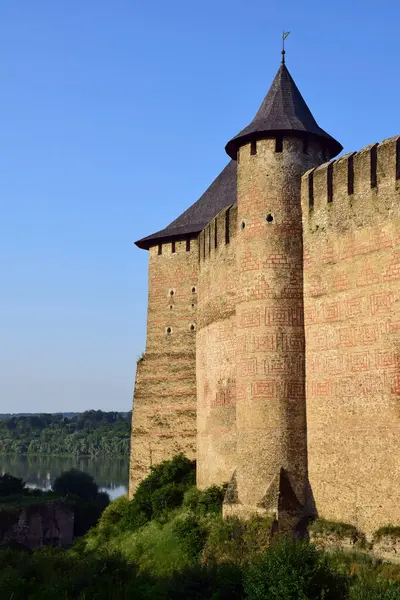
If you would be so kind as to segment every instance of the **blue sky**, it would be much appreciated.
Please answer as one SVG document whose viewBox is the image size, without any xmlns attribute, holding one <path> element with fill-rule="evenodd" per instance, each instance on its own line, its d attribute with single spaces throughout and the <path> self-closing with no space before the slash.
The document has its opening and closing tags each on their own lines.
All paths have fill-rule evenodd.
<svg viewBox="0 0 400 600">
<path fill-rule="evenodd" d="M 133 246 L 134 241 L 167 225 L 200 196 L 227 162 L 223 145 L 252 119 L 278 68 L 280 59 L 280 36 L 283 29 L 292 32 L 287 41 L 287 65 L 319 124 L 343 144 L 346 152 L 399 133 L 398 30 L 400 7 L 397 1 L 339 0 L 333 3 L 312 1 L 208 0 L 197 2 L 178 0 L 36 0 L 2 1 L 0 9 L 0 270 L 0 412 L 72 411 L 89 409 L 130 410 L 137 356 L 144 350 L 147 295 L 147 253 Z"/>
</svg>

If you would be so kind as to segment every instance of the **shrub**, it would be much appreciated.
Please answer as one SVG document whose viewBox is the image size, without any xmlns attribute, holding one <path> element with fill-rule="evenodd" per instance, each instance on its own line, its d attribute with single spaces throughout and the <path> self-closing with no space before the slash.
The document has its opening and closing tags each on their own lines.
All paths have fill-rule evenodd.
<svg viewBox="0 0 400 600">
<path fill-rule="evenodd" d="M 199 522 L 198 518 L 192 513 L 187 513 L 173 522 L 173 532 L 177 537 L 182 548 L 186 553 L 191 561 L 198 559 L 203 549 L 207 535 L 207 532 L 205 526 Z"/>
<path fill-rule="evenodd" d="M 0 476 L 0 497 L 22 494 L 25 492 L 25 482 L 21 479 L 13 476 L 9 473 L 4 473 L 6 474 Z"/>
<path fill-rule="evenodd" d="M 81 498 L 73 497 L 70 498 L 74 511 L 74 536 L 77 537 L 84 535 L 90 528 L 95 526 L 104 510 L 109 502 L 109 498 L 107 494 L 107 500 L 103 498 L 103 494 L 99 494 L 95 500 L 82 500 Z"/>
<path fill-rule="evenodd" d="M 236 517 L 231 517 L 225 520 L 217 519 L 212 523 L 203 554 L 205 562 L 230 563 L 243 564 L 247 562 L 264 551 L 269 546 L 271 539 L 271 531 L 273 522 L 273 518 L 254 515 L 254 517 L 246 521 L 241 520 Z"/>
<path fill-rule="evenodd" d="M 244 587 L 247 600 L 301 600 L 344 600 L 347 596 L 347 583 L 345 579 L 331 570 L 325 556 L 317 551 L 315 547 L 305 542 L 295 542 L 288 540 L 280 540 L 279 542 L 273 543 L 263 556 L 253 562 L 245 569 L 244 580 Z"/>
<path fill-rule="evenodd" d="M 128 497 L 124 495 L 114 500 L 106 507 L 99 520 L 98 527 L 100 531 L 105 532 L 110 530 L 122 520 L 126 515 L 128 509 L 129 503 Z"/>
<path fill-rule="evenodd" d="M 222 514 L 222 505 L 226 490 L 226 485 L 222 486 L 218 486 L 214 485 L 202 491 L 197 489 L 196 487 L 191 487 L 185 494 L 183 501 L 183 505 L 188 508 L 199 514 L 216 513 Z"/>
<path fill-rule="evenodd" d="M 98 487 L 91 475 L 76 469 L 72 469 L 64 472 L 56 478 L 52 487 L 53 491 L 64 496 L 71 495 L 76 496 L 85 500 L 95 500 L 98 493 Z"/>
<path fill-rule="evenodd" d="M 195 482 L 195 462 L 190 460 L 181 454 L 176 456 L 171 460 L 163 462 L 152 468 L 150 474 L 140 483 L 132 500 L 129 505 L 121 522 L 121 527 L 133 531 L 137 529 L 153 518 L 162 518 L 166 512 L 181 505 L 185 493 Z"/>
<path fill-rule="evenodd" d="M 28 554 L 20 551 L 0 550 L 0 581 L 1 597 L 5 599 L 20 600 L 36 600 L 73 599 L 96 598 L 96 600 L 103 600 L 135 598 L 133 585 L 136 574 L 134 566 L 129 564 L 117 554 L 101 554 L 97 556 L 89 555 L 77 558 L 70 553 L 57 549 L 40 549 Z"/>
<path fill-rule="evenodd" d="M 243 598 L 241 575 L 240 569 L 233 565 L 215 565 L 208 567 L 194 565 L 186 568 L 180 572 L 174 572 L 170 577 L 156 580 L 140 576 L 137 580 L 135 589 L 139 595 L 133 597 L 144 600 L 239 600 Z"/>
<path fill-rule="evenodd" d="M 184 484 L 169 483 L 152 492 L 151 504 L 152 518 L 162 517 L 164 514 L 172 509 L 179 507 L 182 503 L 185 490 Z"/>
</svg>

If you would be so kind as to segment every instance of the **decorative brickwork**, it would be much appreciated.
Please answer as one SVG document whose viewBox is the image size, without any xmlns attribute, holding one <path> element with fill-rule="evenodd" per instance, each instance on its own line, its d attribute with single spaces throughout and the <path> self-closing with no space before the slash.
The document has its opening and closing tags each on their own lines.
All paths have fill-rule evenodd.
<svg viewBox="0 0 400 600">
<path fill-rule="evenodd" d="M 236 464 L 236 382 L 235 356 L 236 346 L 236 288 L 237 284 L 235 247 L 236 235 L 236 207 L 231 207 L 221 212 L 200 235 L 200 249 L 204 248 L 205 239 L 206 254 L 200 255 L 197 349 L 197 485 L 202 488 L 230 480 Z M 229 235 L 225 235 L 227 223 L 229 227 Z M 229 219 L 225 218 L 228 209 Z"/>
<path fill-rule="evenodd" d="M 284 138 L 282 152 L 275 152 L 275 139 L 257 141 L 257 154 L 251 154 L 249 144 L 241 146 L 238 170 L 238 224 L 245 223 L 245 227 L 238 227 L 236 247 L 238 276 L 236 305 L 238 342 L 236 350 L 236 364 L 237 384 L 243 392 L 237 398 L 236 422 L 237 430 L 237 453 L 236 478 L 238 502 L 234 505 L 224 504 L 225 514 L 245 514 L 269 511 L 278 515 L 278 498 L 275 493 L 267 494 L 267 490 L 279 483 L 282 468 L 297 500 L 296 506 L 304 506 L 307 478 L 304 353 L 300 179 L 306 169 L 323 161 L 320 145 L 310 144 L 307 155 L 303 151 L 303 145 L 300 140 Z"/>
<path fill-rule="evenodd" d="M 400 524 L 400 135 L 326 163 L 326 158 L 340 153 L 341 145 L 318 126 L 286 68 L 282 65 L 254 120 L 225 146 L 233 160 L 200 199 L 168 227 L 137 242 L 140 248 L 150 248 L 148 318 L 146 352 L 137 369 L 132 424 L 130 495 L 152 465 L 181 451 L 197 460 L 197 486 L 229 483 L 223 510 L 225 515 L 274 514 L 282 531 L 299 530 L 310 515 L 352 524 L 368 534 L 386 524 Z"/>
<path fill-rule="evenodd" d="M 309 317 L 306 321 L 307 411 L 309 476 L 317 511 L 326 518 L 350 522 L 368 533 L 390 522 L 400 523 L 400 415 L 399 392 L 400 358 L 400 291 L 399 287 L 400 217 L 400 187 L 396 175 L 396 137 L 352 155 L 354 187 L 352 196 L 348 194 L 349 154 L 332 164 L 332 203 L 327 203 L 326 182 L 327 164 L 314 171 L 314 205 L 311 211 L 308 206 L 308 175 L 304 176 L 302 184 L 304 251 L 308 257 L 308 267 L 304 277 L 306 313 Z M 318 283 L 324 282 L 324 287 L 316 294 Z"/>
</svg>

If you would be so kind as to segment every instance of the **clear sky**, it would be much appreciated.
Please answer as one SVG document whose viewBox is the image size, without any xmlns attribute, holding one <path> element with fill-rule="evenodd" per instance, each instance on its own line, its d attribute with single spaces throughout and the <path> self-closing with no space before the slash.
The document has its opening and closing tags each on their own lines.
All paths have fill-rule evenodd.
<svg viewBox="0 0 400 600">
<path fill-rule="evenodd" d="M 168 0 L 2 0 L 0 16 L 0 412 L 78 411 L 91 408 L 130 410 L 137 356 L 144 350 L 147 295 L 147 252 L 133 246 L 134 241 L 167 225 L 201 195 L 228 160 L 223 145 L 252 119 L 279 66 L 281 30 L 292 31 L 287 41 L 287 65 L 319 124 L 343 144 L 346 152 L 400 133 L 398 59 L 398 32 L 400 5 L 397 0 L 337 0 L 333 2 L 286 0 Z"/>
</svg>

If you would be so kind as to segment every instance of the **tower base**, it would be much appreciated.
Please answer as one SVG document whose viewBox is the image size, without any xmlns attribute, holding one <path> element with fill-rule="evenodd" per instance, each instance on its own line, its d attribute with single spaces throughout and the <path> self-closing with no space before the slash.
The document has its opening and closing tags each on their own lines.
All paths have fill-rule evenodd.
<svg viewBox="0 0 400 600">
<path fill-rule="evenodd" d="M 233 474 L 227 489 L 223 503 L 223 518 L 235 517 L 243 520 L 247 520 L 255 516 L 273 517 L 274 521 L 273 532 L 298 537 L 305 537 L 307 530 L 307 525 L 310 518 L 305 507 L 298 499 L 290 482 L 289 476 L 282 467 L 268 487 L 263 497 L 255 505 L 244 504 L 240 501 L 237 484 L 236 471 Z"/>
</svg>

